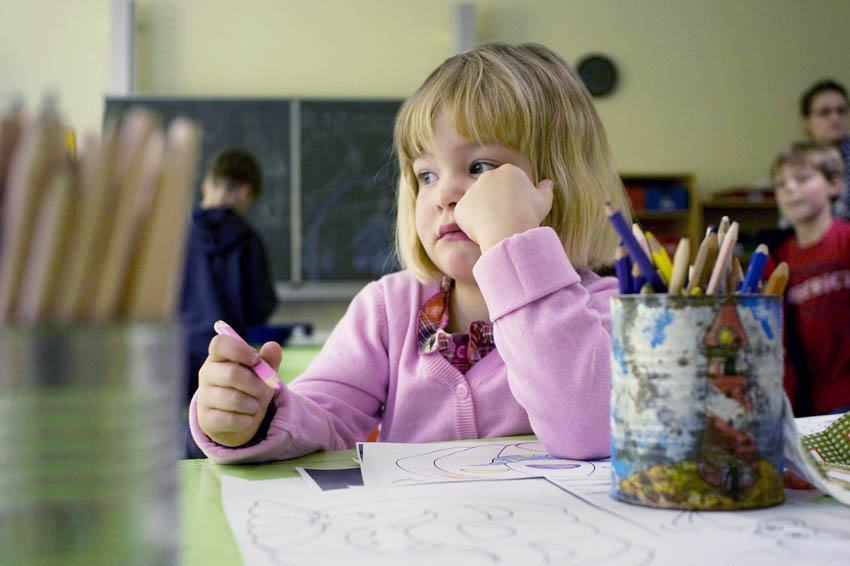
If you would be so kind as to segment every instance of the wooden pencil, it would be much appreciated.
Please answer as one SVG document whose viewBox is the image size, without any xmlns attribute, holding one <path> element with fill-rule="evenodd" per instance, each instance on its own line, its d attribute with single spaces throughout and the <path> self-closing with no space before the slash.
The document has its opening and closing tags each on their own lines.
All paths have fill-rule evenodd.
<svg viewBox="0 0 850 566">
<path fill-rule="evenodd" d="M 726 271 L 730 268 L 732 255 L 737 239 L 739 227 L 738 222 L 733 222 L 730 226 L 723 239 L 723 243 L 718 252 L 715 264 L 705 291 L 705 295 L 713 295 L 717 290 L 722 278 L 725 276 Z"/>
<path fill-rule="evenodd" d="M 92 320 L 107 320 L 115 317 L 118 313 L 124 292 L 125 284 L 129 275 L 128 270 L 132 260 L 133 247 L 138 241 L 137 233 L 140 228 L 138 220 L 134 221 L 134 216 L 139 216 L 142 211 L 134 210 L 152 199 L 148 196 L 140 196 L 141 180 L 147 173 L 143 168 L 150 165 L 145 159 L 149 140 L 154 146 L 162 141 L 153 140 L 156 123 L 152 115 L 138 108 L 126 115 L 119 132 L 119 141 L 111 186 L 109 227 L 103 226 L 109 233 L 109 243 L 101 260 L 101 273 L 91 311 Z M 161 158 L 154 166 L 158 172 L 161 162 Z M 147 184 L 145 190 L 155 190 Z"/>
<path fill-rule="evenodd" d="M 30 248 L 32 231 L 37 209 L 51 174 L 64 156 L 64 148 L 59 121 L 54 109 L 48 105 L 42 112 L 38 119 L 31 123 L 21 135 L 19 146 L 15 151 L 10 167 L 4 198 L 0 240 L 0 318 L 13 317 L 20 290 L 21 276 L 25 270 L 25 264 Z"/>
<path fill-rule="evenodd" d="M 32 233 L 32 240 L 25 268 L 21 278 L 22 283 L 14 317 L 18 321 L 31 322 L 50 317 L 52 304 L 55 299 L 56 292 L 62 281 L 67 237 L 72 221 L 75 202 L 74 175 L 69 165 L 55 173 L 46 189 L 38 210 Z"/>
<path fill-rule="evenodd" d="M 647 281 L 646 277 L 643 274 L 638 263 L 636 262 L 632 262 L 631 281 L 631 293 L 640 293 L 644 285 Z"/>
<path fill-rule="evenodd" d="M 664 247 L 657 240 L 652 233 L 647 231 L 645 235 L 652 257 L 665 284 L 669 284 L 672 274 L 673 268 L 672 263 L 668 254 Z"/>
<path fill-rule="evenodd" d="M 717 234 L 718 232 L 718 248 L 722 247 L 722 243 L 725 236 L 730 226 L 730 219 L 727 215 L 723 215 L 719 224 Z"/>
<path fill-rule="evenodd" d="M 698 287 L 700 292 L 704 289 L 703 278 L 703 273 L 712 267 L 713 261 L 712 257 L 716 254 L 716 233 L 713 229 L 705 238 L 698 249 L 691 273 L 688 282 L 687 293 L 690 294 L 696 293 Z M 708 264 L 710 259 L 712 264 Z"/>
<path fill-rule="evenodd" d="M 615 252 L 614 265 L 619 287 L 620 294 L 629 294 L 633 292 L 631 285 L 631 274 L 632 264 L 627 250 L 624 244 L 620 243 Z"/>
<path fill-rule="evenodd" d="M 648 241 L 644 233 L 640 227 L 637 223 L 632 223 L 632 230 L 633 234 L 640 245 L 646 256 L 651 260 L 652 256 Z"/>
<path fill-rule="evenodd" d="M 672 265 L 672 273 L 667 294 L 676 295 L 680 294 L 683 288 L 689 265 L 690 251 L 690 244 L 687 236 L 680 239 L 675 252 Z"/>
<path fill-rule="evenodd" d="M 25 127 L 24 122 L 25 118 L 22 109 L 18 108 L 14 109 L 0 118 L 0 218 L 2 218 L 3 198 L 5 191 L 5 187 L 14 151 L 18 144 L 21 133 Z"/>
<path fill-rule="evenodd" d="M 759 244 L 750 259 L 749 265 L 743 281 L 741 293 L 756 293 L 769 255 L 769 250 L 766 244 Z"/>
<path fill-rule="evenodd" d="M 630 256 L 633 263 L 638 265 L 641 273 L 659 289 L 664 286 L 652 263 L 651 257 L 644 250 L 635 235 L 633 227 L 631 228 L 620 211 L 615 209 L 608 201 L 605 206 L 606 215 L 617 233 L 618 233 Z"/>
<path fill-rule="evenodd" d="M 738 257 L 736 255 L 732 260 L 732 266 L 727 277 L 727 283 L 726 287 L 728 295 L 736 292 L 740 284 L 743 284 L 745 276 L 741 263 Z"/>
<path fill-rule="evenodd" d="M 703 292 L 706 289 L 718 254 L 718 245 L 717 232 L 713 232 L 709 237 L 705 263 L 698 279 L 698 286 Z"/>
<path fill-rule="evenodd" d="M 194 176 L 200 141 L 200 130 L 189 120 L 177 118 L 169 126 L 166 138 L 166 153 L 162 176 L 157 188 L 149 221 L 145 227 L 138 254 L 131 268 L 130 285 L 121 310 L 130 318 L 136 320 L 164 320 L 173 318 L 183 267 L 186 234 L 193 193 L 191 184 Z"/>
<path fill-rule="evenodd" d="M 118 123 L 111 122 L 106 125 L 102 142 L 93 136 L 87 136 L 80 161 L 80 180 L 78 213 L 68 250 L 67 270 L 54 307 L 55 316 L 60 320 L 78 319 L 89 320 L 92 316 L 95 289 L 99 280 L 99 261 L 104 257 L 109 235 L 107 230 L 114 164 L 118 141 Z"/>
<path fill-rule="evenodd" d="M 763 290 L 763 294 L 768 295 L 775 295 L 779 296 L 783 295 L 786 286 L 788 282 L 789 274 L 789 268 L 787 263 L 783 261 L 777 266 L 771 274 Z"/>
</svg>

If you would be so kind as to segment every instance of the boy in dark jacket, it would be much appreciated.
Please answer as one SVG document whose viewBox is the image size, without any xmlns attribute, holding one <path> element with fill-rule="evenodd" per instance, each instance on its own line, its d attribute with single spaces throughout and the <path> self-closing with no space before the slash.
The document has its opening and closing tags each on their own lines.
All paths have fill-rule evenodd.
<svg viewBox="0 0 850 566">
<path fill-rule="evenodd" d="M 202 201 L 193 211 L 186 254 L 186 262 L 180 304 L 180 316 L 187 330 L 188 376 L 185 403 L 187 408 L 198 385 L 198 372 L 207 355 L 210 341 L 214 335 L 213 324 L 221 318 L 243 336 L 247 336 L 248 327 L 264 323 L 275 307 L 276 299 L 263 245 L 258 235 L 241 217 L 245 210 L 260 194 L 262 182 L 260 167 L 250 153 L 230 148 L 212 157 L 201 185 Z M 187 457 L 204 457 L 188 436 Z"/>
</svg>

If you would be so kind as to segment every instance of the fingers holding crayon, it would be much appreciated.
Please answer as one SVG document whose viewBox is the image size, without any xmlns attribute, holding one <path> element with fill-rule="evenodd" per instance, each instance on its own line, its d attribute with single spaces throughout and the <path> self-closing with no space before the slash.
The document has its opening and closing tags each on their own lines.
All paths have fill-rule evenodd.
<svg viewBox="0 0 850 566">
<path fill-rule="evenodd" d="M 201 428 L 213 441 L 226 446 L 239 446 L 251 440 L 256 434 L 265 416 L 274 393 L 252 370 L 261 357 L 273 368 L 277 369 L 281 360 L 281 347 L 274 342 L 266 343 L 258 354 L 251 346 L 227 335 L 214 337 L 210 344 L 209 355 L 200 371 L 197 398 L 198 422 Z"/>
</svg>

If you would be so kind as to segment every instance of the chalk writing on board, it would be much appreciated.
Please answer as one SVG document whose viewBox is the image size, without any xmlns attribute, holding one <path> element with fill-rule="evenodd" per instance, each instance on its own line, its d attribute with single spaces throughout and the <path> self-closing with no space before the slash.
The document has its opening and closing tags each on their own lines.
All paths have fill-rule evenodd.
<svg viewBox="0 0 850 566">
<path fill-rule="evenodd" d="M 300 107 L 302 170 L 303 279 L 307 281 L 324 280 L 371 280 L 398 268 L 391 255 L 396 172 L 392 150 L 392 132 L 399 101 L 318 101 L 304 100 Z"/>
</svg>

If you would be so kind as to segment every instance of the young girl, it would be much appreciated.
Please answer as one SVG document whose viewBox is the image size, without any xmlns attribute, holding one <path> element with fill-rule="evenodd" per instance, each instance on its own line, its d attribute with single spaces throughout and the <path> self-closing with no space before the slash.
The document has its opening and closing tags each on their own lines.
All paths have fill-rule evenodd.
<svg viewBox="0 0 850 566">
<path fill-rule="evenodd" d="M 395 125 L 395 144 L 401 171 L 398 196 L 397 251 L 406 269 L 371 283 L 360 292 L 306 372 L 281 391 L 274 392 L 249 370 L 261 356 L 275 368 L 282 358 L 279 345 L 267 342 L 259 352 L 225 335 L 213 338 L 189 416 L 195 440 L 208 456 L 217 462 L 238 463 L 292 458 L 315 451 L 351 448 L 380 424 L 379 441 L 426 442 L 535 433 L 552 455 L 578 459 L 602 458 L 609 454 L 609 297 L 618 292 L 616 279 L 599 277 L 590 270 L 611 261 L 618 240 L 603 211 L 606 200 L 627 211 L 624 190 L 612 162 L 603 127 L 579 78 L 557 54 L 539 45 L 488 44 L 452 57 L 439 66 L 401 108 Z"/>
</svg>

